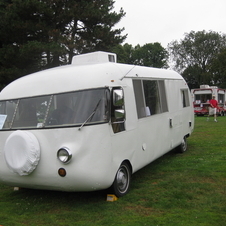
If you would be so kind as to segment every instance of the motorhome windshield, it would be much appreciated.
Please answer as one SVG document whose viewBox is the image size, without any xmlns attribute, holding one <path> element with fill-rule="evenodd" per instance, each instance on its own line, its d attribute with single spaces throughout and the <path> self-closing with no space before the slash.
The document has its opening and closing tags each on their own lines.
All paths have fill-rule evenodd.
<svg viewBox="0 0 226 226">
<path fill-rule="evenodd" d="M 212 94 L 195 94 L 195 103 L 206 103 L 212 98 Z"/>
<path fill-rule="evenodd" d="M 49 128 L 54 127 L 77 126 L 89 124 L 109 122 L 109 90 L 105 88 L 101 88 L 99 89 L 94 89 L 78 91 L 74 92 L 49 95 L 34 97 L 10 100 L 4 101 L 0 101 L 0 130 L 31 128 Z"/>
</svg>

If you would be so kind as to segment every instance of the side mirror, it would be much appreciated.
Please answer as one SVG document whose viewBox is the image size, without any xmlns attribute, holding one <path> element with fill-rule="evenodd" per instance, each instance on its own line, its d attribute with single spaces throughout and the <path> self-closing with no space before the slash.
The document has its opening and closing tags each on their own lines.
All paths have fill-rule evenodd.
<svg viewBox="0 0 226 226">
<path fill-rule="evenodd" d="M 114 113 L 115 115 L 115 119 L 125 119 L 125 110 L 121 109 L 116 109 Z"/>
<path fill-rule="evenodd" d="M 121 89 L 116 89 L 114 90 L 113 91 L 113 105 L 116 106 L 123 106 L 124 104 L 124 99 L 123 90 Z"/>
</svg>

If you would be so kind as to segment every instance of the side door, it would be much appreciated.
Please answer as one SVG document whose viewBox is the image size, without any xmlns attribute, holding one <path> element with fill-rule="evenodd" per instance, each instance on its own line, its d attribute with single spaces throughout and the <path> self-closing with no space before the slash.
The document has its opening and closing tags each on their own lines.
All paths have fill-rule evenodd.
<svg viewBox="0 0 226 226">
<path fill-rule="evenodd" d="M 166 152 L 170 150 L 170 141 L 168 137 L 170 130 L 168 114 L 168 105 L 166 95 L 165 84 L 165 80 L 160 80 L 134 79 L 133 82 L 134 93 L 135 97 L 138 122 L 137 136 L 138 146 L 137 148 L 139 153 L 138 158 L 146 164 L 152 161 Z"/>
</svg>

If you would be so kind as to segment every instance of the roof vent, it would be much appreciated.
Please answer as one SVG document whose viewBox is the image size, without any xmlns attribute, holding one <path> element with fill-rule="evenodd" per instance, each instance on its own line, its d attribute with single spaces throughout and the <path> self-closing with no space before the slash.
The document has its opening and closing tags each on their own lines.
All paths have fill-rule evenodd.
<svg viewBox="0 0 226 226">
<path fill-rule="evenodd" d="M 200 85 L 200 89 L 206 89 L 211 87 L 208 85 Z"/>
<path fill-rule="evenodd" d="M 111 62 L 116 64 L 117 58 L 116 54 L 107 52 L 98 51 L 96 52 L 90 53 L 77 55 L 73 57 L 72 62 L 73 65 L 86 65 L 91 64 L 106 63 Z"/>
</svg>

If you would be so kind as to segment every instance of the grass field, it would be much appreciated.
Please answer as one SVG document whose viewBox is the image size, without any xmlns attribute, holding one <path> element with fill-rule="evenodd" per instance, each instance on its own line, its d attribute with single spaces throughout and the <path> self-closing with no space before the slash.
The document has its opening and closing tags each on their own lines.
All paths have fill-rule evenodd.
<svg viewBox="0 0 226 226">
<path fill-rule="evenodd" d="M 218 123 L 213 122 L 213 118 L 208 123 L 205 117 L 196 117 L 195 131 L 188 140 L 188 151 L 183 154 L 177 154 L 173 151 L 167 154 L 136 173 L 132 177 L 131 189 L 129 193 L 115 202 L 106 202 L 106 191 L 86 193 L 70 193 L 24 189 L 16 192 L 10 187 L 0 184 L 0 225 L 5 226 L 33 226 L 56 225 L 69 226 L 73 225 L 86 226 L 104 225 L 147 226 L 226 226 L 226 117 L 218 117 Z"/>
</svg>

